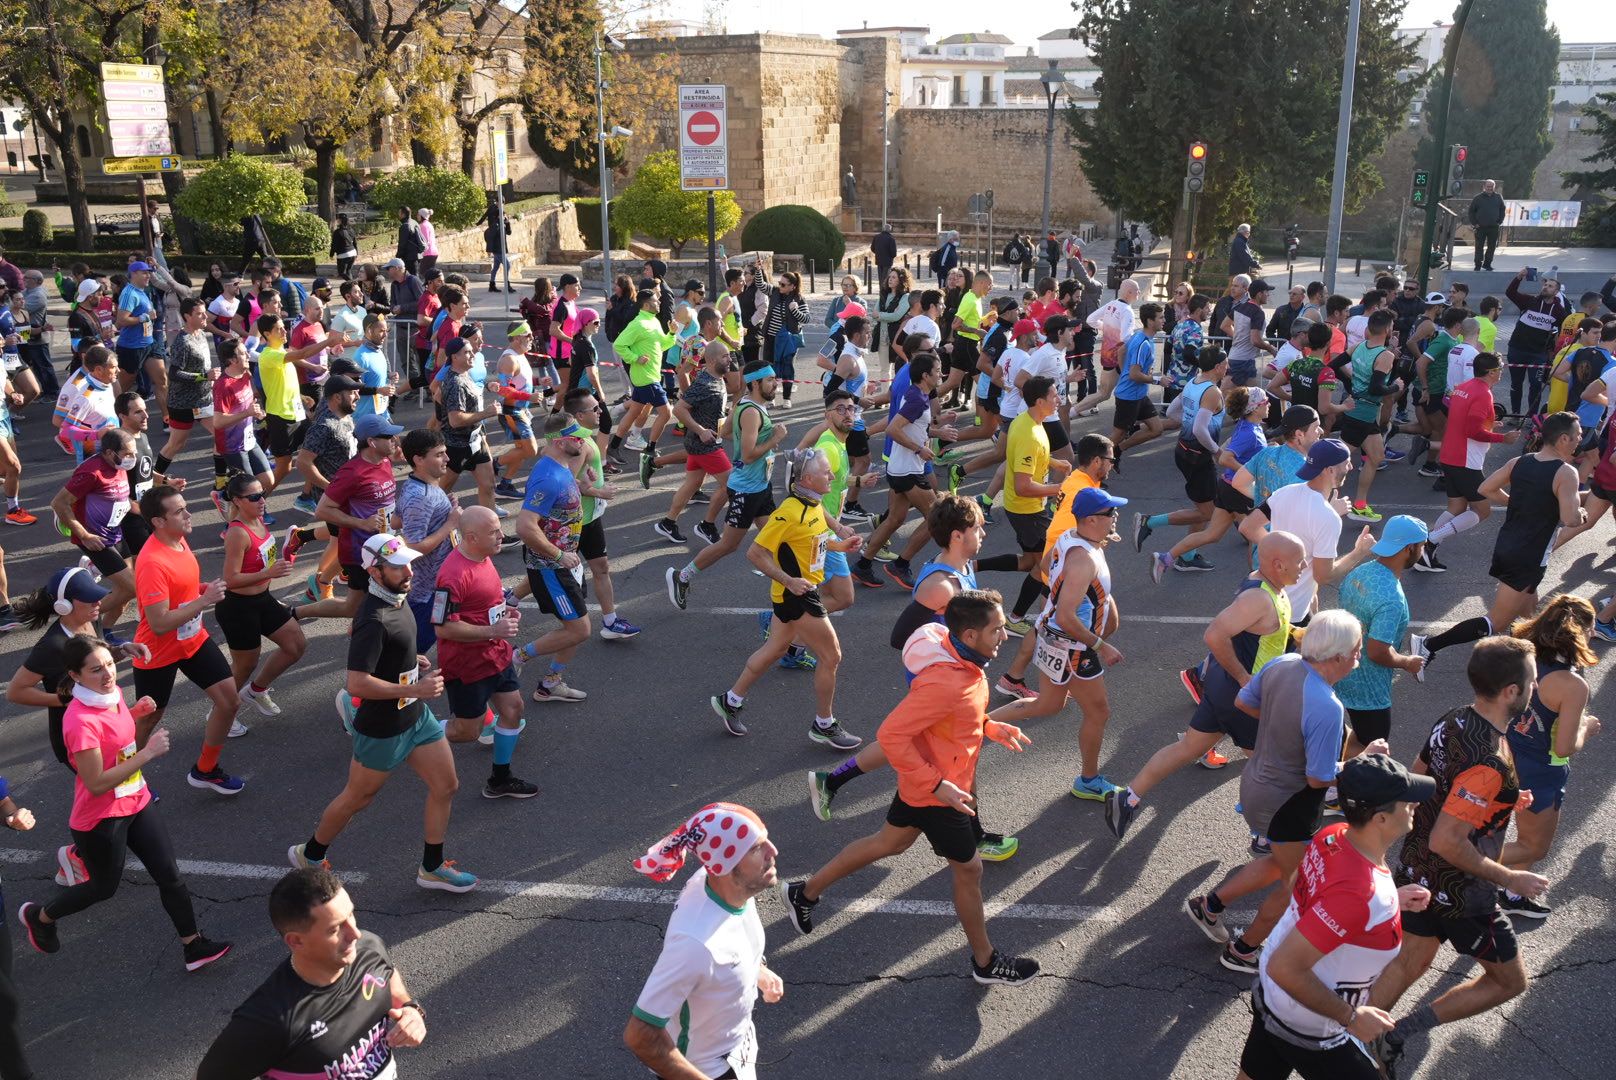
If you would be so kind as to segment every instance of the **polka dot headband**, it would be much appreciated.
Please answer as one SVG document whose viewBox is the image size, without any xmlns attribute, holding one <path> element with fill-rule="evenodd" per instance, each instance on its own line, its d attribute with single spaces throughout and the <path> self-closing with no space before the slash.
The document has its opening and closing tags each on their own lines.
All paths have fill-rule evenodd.
<svg viewBox="0 0 1616 1080">
<path fill-rule="evenodd" d="M 719 802 L 702 808 L 676 830 L 656 843 L 633 863 L 635 870 L 659 882 L 666 882 L 680 870 L 689 854 L 694 853 L 709 873 L 718 876 L 731 872 L 764 833 L 763 823 L 752 810 L 738 805 Z"/>
</svg>

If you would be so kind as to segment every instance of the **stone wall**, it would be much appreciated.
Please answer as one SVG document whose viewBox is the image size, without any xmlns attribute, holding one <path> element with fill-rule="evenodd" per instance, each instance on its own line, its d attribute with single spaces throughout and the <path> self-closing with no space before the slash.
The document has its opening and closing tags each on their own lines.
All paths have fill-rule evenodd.
<svg viewBox="0 0 1616 1080">
<path fill-rule="evenodd" d="M 551 252 L 583 249 L 585 245 L 578 226 L 576 206 L 570 202 L 539 207 L 510 217 L 512 231 L 507 240 L 514 273 L 523 267 L 549 262 Z M 469 264 L 486 266 L 489 261 L 481 225 L 469 229 L 452 232 L 440 228 L 437 233 L 440 265 Z M 361 244 L 359 260 L 380 262 L 392 257 L 395 249 L 395 237 L 390 234 Z"/>
<path fill-rule="evenodd" d="M 840 66 L 845 49 L 840 43 L 814 38 L 760 35 L 763 203 L 742 208 L 753 213 L 767 206 L 789 203 L 807 205 L 835 219 L 840 210 L 841 136 L 842 99 Z"/>
<path fill-rule="evenodd" d="M 848 39 L 842 70 L 841 152 L 843 173 L 851 164 L 858 184 L 859 200 L 869 229 L 879 224 L 882 170 L 882 109 L 894 118 L 901 100 L 900 47 L 895 38 Z M 896 155 L 889 162 L 891 188 L 896 189 Z M 888 119 L 889 139 L 896 125 L 896 119 Z M 888 90 L 892 93 L 889 105 L 882 92 Z"/>
</svg>

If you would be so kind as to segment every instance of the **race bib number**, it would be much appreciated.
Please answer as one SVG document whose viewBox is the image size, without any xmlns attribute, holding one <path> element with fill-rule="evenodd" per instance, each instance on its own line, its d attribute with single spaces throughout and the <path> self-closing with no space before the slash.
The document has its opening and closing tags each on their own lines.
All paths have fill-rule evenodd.
<svg viewBox="0 0 1616 1080">
<path fill-rule="evenodd" d="M 126 798 L 135 795 L 146 786 L 141 771 L 137 770 L 129 777 L 115 787 L 113 791 L 115 798 Z M 119 750 L 115 764 L 120 764 L 133 758 L 137 752 L 136 744 L 132 741 Z"/>
<path fill-rule="evenodd" d="M 480 452 L 484 447 L 484 438 L 480 427 L 473 427 L 469 441 L 470 452 L 474 454 Z"/>
<path fill-rule="evenodd" d="M 1057 685 L 1062 685 L 1069 680 L 1072 668 L 1072 647 L 1039 634 L 1036 643 L 1034 661 L 1039 670 L 1047 676 Z"/>
<path fill-rule="evenodd" d="M 258 546 L 259 555 L 265 569 L 273 567 L 277 560 L 279 551 L 278 543 L 272 533 L 264 539 Z"/>
<path fill-rule="evenodd" d="M 118 527 L 130 511 L 131 503 L 129 499 L 123 499 L 114 502 L 109 509 L 107 524 L 107 528 Z"/>
<path fill-rule="evenodd" d="M 131 497 L 132 501 L 138 501 L 147 491 L 151 490 L 154 485 L 154 480 L 148 479 L 137 483 L 132 486 Z"/>
<path fill-rule="evenodd" d="M 176 631 L 176 639 L 182 641 L 189 640 L 197 636 L 202 629 L 203 616 L 199 614 L 179 626 Z"/>
<path fill-rule="evenodd" d="M 418 681 L 420 670 L 418 666 L 414 666 L 398 676 L 399 685 L 408 686 L 415 685 Z M 400 698 L 397 702 L 397 709 L 401 711 L 407 708 L 415 699 L 411 698 Z"/>
<path fill-rule="evenodd" d="M 293 399 L 293 407 L 294 421 L 299 422 L 305 419 L 307 415 L 301 395 L 296 395 Z"/>
<path fill-rule="evenodd" d="M 249 420 L 242 423 L 243 433 L 241 449 L 245 452 L 250 452 L 258 447 L 253 422 Z"/>
<path fill-rule="evenodd" d="M 490 608 L 487 613 L 489 626 L 495 626 L 499 620 L 503 618 L 508 606 L 502 602 Z"/>
<path fill-rule="evenodd" d="M 584 568 L 581 561 L 570 568 L 570 572 L 578 586 L 583 586 L 584 576 Z"/>
<path fill-rule="evenodd" d="M 815 550 L 809 568 L 810 572 L 822 573 L 825 568 L 828 538 L 828 534 L 822 534 L 815 539 Z"/>
</svg>

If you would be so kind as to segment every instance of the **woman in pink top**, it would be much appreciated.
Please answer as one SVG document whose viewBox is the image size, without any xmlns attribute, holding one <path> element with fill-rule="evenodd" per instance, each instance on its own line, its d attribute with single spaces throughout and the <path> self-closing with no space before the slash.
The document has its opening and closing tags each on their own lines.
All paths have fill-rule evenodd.
<svg viewBox="0 0 1616 1080">
<path fill-rule="evenodd" d="M 118 686 L 116 665 L 106 642 L 88 635 L 77 635 L 64 646 L 62 661 L 68 674 L 58 691 L 64 703 L 63 738 L 76 773 L 70 827 L 79 854 L 89 873 L 89 880 L 59 890 L 47 904 L 24 903 L 17 914 L 33 947 L 44 954 L 59 951 L 57 921 L 112 897 L 117 892 L 128 851 L 136 853 L 159 889 L 161 901 L 183 944 L 186 969 L 193 972 L 225 956 L 231 943 L 211 941 L 199 933 L 189 892 L 179 874 L 168 832 L 159 817 L 141 770 L 169 750 L 169 735 L 161 726 L 152 732 L 144 748 L 136 745 L 135 715 L 149 715 L 155 707 L 150 698 L 142 698 L 131 712 Z"/>
<path fill-rule="evenodd" d="M 431 208 L 422 207 L 417 212 L 419 223 L 419 231 L 423 245 L 423 250 L 419 260 L 418 270 L 423 273 L 435 266 L 439 253 L 435 237 L 435 229 L 430 220 L 434 212 Z"/>
</svg>

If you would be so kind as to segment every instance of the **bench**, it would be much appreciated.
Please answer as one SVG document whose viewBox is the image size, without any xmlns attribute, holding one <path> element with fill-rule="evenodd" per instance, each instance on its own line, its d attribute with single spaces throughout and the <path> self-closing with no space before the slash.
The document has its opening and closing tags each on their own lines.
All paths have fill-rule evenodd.
<svg viewBox="0 0 1616 1080">
<path fill-rule="evenodd" d="M 97 235 L 115 235 L 122 232 L 140 232 L 142 215 L 138 212 L 127 213 L 94 215 L 92 220 L 94 229 Z"/>
</svg>

